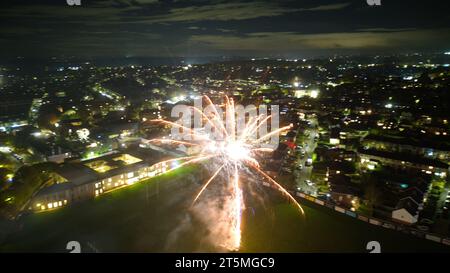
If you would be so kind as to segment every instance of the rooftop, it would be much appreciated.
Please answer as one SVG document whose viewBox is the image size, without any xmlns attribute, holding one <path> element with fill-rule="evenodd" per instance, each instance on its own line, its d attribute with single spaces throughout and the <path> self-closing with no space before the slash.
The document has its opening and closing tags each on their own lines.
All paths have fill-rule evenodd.
<svg viewBox="0 0 450 273">
<path fill-rule="evenodd" d="M 97 172 L 90 168 L 82 164 L 78 163 L 65 163 L 61 165 L 54 171 L 64 178 L 69 182 L 78 185 L 84 184 L 95 180 L 99 177 Z"/>
<path fill-rule="evenodd" d="M 410 162 L 410 163 L 419 164 L 441 168 L 448 169 L 449 165 L 448 164 L 438 160 L 425 158 L 420 157 L 411 155 L 410 154 L 390 152 L 376 150 L 374 149 L 360 149 L 357 151 L 361 154 L 370 155 L 385 158 L 401 161 Z"/>
<path fill-rule="evenodd" d="M 74 185 L 71 183 L 66 183 L 55 184 L 44 188 L 38 192 L 37 196 L 50 194 L 53 193 L 57 192 L 61 192 L 65 190 L 69 189 Z"/>
<path fill-rule="evenodd" d="M 406 137 L 397 137 L 382 135 L 369 134 L 365 138 L 365 140 L 369 140 L 381 142 L 387 142 L 402 145 L 408 145 L 425 148 L 430 148 L 445 151 L 450 151 L 450 143 L 443 141 L 434 141 L 430 139 L 419 139 L 410 136 Z"/>
<path fill-rule="evenodd" d="M 98 173 L 104 173 L 114 169 L 134 164 L 142 161 L 142 159 L 136 157 L 129 154 L 114 154 L 110 156 L 105 156 L 97 158 L 82 162 L 83 165 L 93 170 Z"/>
</svg>

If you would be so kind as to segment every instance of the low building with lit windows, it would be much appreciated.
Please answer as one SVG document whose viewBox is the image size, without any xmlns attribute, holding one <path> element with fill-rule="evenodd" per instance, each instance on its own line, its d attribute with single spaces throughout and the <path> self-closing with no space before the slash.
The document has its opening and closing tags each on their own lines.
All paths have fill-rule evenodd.
<svg viewBox="0 0 450 273">
<path fill-rule="evenodd" d="M 369 134 L 363 139 L 362 143 L 364 147 L 371 149 L 401 153 L 407 153 L 427 158 L 439 160 L 445 162 L 450 162 L 450 145 L 445 141 L 440 141 L 432 140 L 425 138 L 421 138 L 420 141 L 415 138 L 411 137 L 397 138 L 386 136 Z"/>
<path fill-rule="evenodd" d="M 424 158 L 407 154 L 401 153 L 389 152 L 372 149 L 359 149 L 358 152 L 361 161 L 361 165 L 366 168 L 370 170 L 376 169 L 378 164 L 380 164 L 392 167 L 399 169 L 415 169 L 423 172 L 427 174 L 433 174 L 440 177 L 444 178 L 448 176 L 449 170 L 449 165 L 441 161 L 434 159 Z"/>
<path fill-rule="evenodd" d="M 155 152 L 155 155 L 150 157 L 141 157 L 127 153 L 116 153 L 84 161 L 60 164 L 55 171 L 55 176 L 61 177 L 52 185 L 44 188 L 32 199 L 30 209 L 34 211 L 40 211 L 58 208 L 75 202 L 93 198 L 110 191 L 130 185 L 148 178 L 156 176 L 176 167 L 176 164 L 158 163 L 162 160 L 162 155 Z"/>
</svg>

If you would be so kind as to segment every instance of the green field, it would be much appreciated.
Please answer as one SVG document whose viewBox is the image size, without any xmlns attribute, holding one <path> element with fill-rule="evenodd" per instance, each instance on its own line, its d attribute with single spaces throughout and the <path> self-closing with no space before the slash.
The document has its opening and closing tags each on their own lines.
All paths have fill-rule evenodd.
<svg viewBox="0 0 450 273">
<path fill-rule="evenodd" d="M 42 252 L 68 252 L 65 248 L 68 241 L 80 241 L 83 252 L 176 252 L 215 251 L 215 247 L 203 239 L 208 230 L 196 222 L 189 223 L 189 227 L 174 234 L 186 217 L 189 205 L 200 184 L 191 181 L 199 180 L 199 171 L 192 170 L 179 170 L 163 176 L 113 192 L 99 198 L 59 210 L 25 216 L 18 222 L 14 224 L 13 233 L 0 243 L 0 252 L 19 252 L 23 251 Z M 263 204 L 246 197 L 247 207 L 243 214 L 242 252 L 367 252 L 365 248 L 368 241 L 379 241 L 384 252 L 438 251 L 450 251 L 450 248 L 430 241 L 373 226 L 310 203 L 303 205 L 307 216 L 301 217 L 297 210 L 275 192 L 269 192 L 266 196 Z"/>
<path fill-rule="evenodd" d="M 450 252 L 450 248 L 433 242 L 376 226 L 354 219 L 331 210 L 309 203 L 303 205 L 306 217 L 298 216 L 298 211 L 291 205 L 283 203 L 278 203 L 271 208 L 274 220 L 267 219 L 264 215 L 251 215 L 247 212 L 244 234 L 243 251 L 250 252 L 367 252 L 366 247 L 368 241 L 378 241 L 381 245 L 382 252 Z"/>
</svg>

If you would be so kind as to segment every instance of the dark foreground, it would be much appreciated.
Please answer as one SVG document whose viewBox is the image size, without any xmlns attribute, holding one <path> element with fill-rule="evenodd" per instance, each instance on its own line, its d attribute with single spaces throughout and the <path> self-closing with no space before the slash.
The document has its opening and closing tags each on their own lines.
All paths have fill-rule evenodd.
<svg viewBox="0 0 450 273">
<path fill-rule="evenodd" d="M 221 251 L 209 240 L 204 239 L 208 231 L 201 223 L 190 220 L 188 208 L 200 184 L 193 182 L 199 177 L 193 172 L 177 172 L 117 191 L 91 201 L 55 211 L 24 216 L 16 223 L 3 224 L 3 230 L 8 230 L 9 234 L 6 238 L 0 238 L 0 252 L 68 252 L 65 247 L 69 241 L 79 241 L 82 247 L 82 252 L 212 252 Z M 368 252 L 365 245 L 370 241 L 380 241 L 382 252 L 450 252 L 450 247 L 365 223 L 312 204 L 303 204 L 306 216 L 302 217 L 294 207 L 289 204 L 275 192 L 268 193 L 263 204 L 247 197 L 247 207 L 243 214 L 242 243 L 240 251 L 245 252 Z"/>
</svg>

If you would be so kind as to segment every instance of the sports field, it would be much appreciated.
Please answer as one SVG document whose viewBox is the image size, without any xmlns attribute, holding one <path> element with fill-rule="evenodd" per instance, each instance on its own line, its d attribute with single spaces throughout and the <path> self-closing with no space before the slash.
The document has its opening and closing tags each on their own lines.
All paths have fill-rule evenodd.
<svg viewBox="0 0 450 273">
<path fill-rule="evenodd" d="M 19 252 L 23 251 L 42 252 L 68 252 L 65 245 L 70 241 L 79 241 L 83 252 L 201 252 L 216 251 L 215 247 L 204 239 L 209 230 L 197 222 L 192 220 L 186 225 L 189 205 L 200 184 L 191 181 L 199 180 L 195 171 L 178 170 L 172 173 L 110 193 L 99 198 L 59 210 L 25 216 L 13 226 L 15 231 L 0 243 L 0 252 Z M 300 216 L 297 210 L 275 192 L 268 192 L 263 204 L 247 198 L 247 206 L 243 214 L 242 239 L 241 252 L 367 252 L 366 245 L 368 241 L 379 241 L 383 252 L 450 251 L 450 248 L 433 242 L 370 225 L 313 204 L 303 204 L 306 216 Z"/>
</svg>

